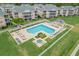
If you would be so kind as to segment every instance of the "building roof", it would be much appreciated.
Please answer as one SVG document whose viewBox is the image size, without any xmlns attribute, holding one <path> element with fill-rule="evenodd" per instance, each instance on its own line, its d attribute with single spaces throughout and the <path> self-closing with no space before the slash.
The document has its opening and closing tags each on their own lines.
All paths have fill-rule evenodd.
<svg viewBox="0 0 79 59">
<path fill-rule="evenodd" d="M 34 4 L 34 6 L 33 6 L 35 10 L 39 10 L 42 11 L 44 10 L 44 5 L 42 4 Z"/>
<path fill-rule="evenodd" d="M 60 9 L 54 5 L 45 5 L 45 10 L 50 11 L 55 11 Z"/>
<path fill-rule="evenodd" d="M 77 9 L 78 8 L 79 10 L 79 6 L 76 6 L 75 9 Z"/>
<path fill-rule="evenodd" d="M 41 11 L 55 11 L 59 9 L 59 8 L 54 5 L 50 4 L 42 5 L 44 4 L 36 4 L 35 3 L 34 8 Z"/>
<path fill-rule="evenodd" d="M 30 11 L 30 12 L 34 11 L 34 8 L 31 6 L 26 5 L 28 6 L 21 5 L 23 6 L 16 6 L 13 8 L 13 12 L 26 12 Z"/>
<path fill-rule="evenodd" d="M 6 4 L 1 4 L 1 7 L 4 8 L 12 8 L 16 5 L 12 4 L 8 4 L 10 3 Z"/>
<path fill-rule="evenodd" d="M 25 6 L 32 6 L 30 4 L 24 3 L 22 4 L 20 5 L 23 6 L 21 5 Z"/>
<path fill-rule="evenodd" d="M 61 6 L 61 9 L 66 10 L 74 10 L 74 7 L 72 6 Z"/>
</svg>

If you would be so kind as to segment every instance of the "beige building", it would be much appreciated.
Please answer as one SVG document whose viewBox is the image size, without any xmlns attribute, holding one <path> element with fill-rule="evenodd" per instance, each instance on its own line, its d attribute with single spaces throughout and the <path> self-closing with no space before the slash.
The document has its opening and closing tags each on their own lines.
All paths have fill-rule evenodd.
<svg viewBox="0 0 79 59">
<path fill-rule="evenodd" d="M 75 15 L 79 15 L 79 6 L 76 6 L 75 9 Z"/>
<path fill-rule="evenodd" d="M 3 12 L 4 10 L 4 15 L 6 16 L 10 16 L 8 18 L 12 16 L 14 18 L 22 18 L 26 20 L 31 20 L 37 18 L 39 16 L 43 18 L 51 18 L 56 17 L 61 15 L 62 16 L 68 16 L 79 15 L 79 6 L 74 7 L 72 6 L 65 6 L 57 7 L 56 5 L 50 4 L 42 5 L 44 4 L 34 4 L 33 6 L 31 5 L 25 4 L 18 6 L 11 4 L 4 4 L 2 5 L 1 5 Z"/>
<path fill-rule="evenodd" d="M 50 18 L 57 17 L 58 16 L 58 12 L 59 8 L 58 8 L 54 5 L 49 4 L 45 5 L 40 4 L 36 4 L 35 6 L 34 4 L 34 7 L 37 12 L 37 14 L 43 18 Z"/>
<path fill-rule="evenodd" d="M 1 17 L 0 15 L 0 28 L 6 26 L 6 21 L 5 23 L 4 17 Z"/>
<path fill-rule="evenodd" d="M 12 9 L 14 6 L 14 4 L 8 4 L 10 3 L 6 4 L 1 4 L 2 9 L 5 13 L 5 15 L 7 18 L 12 17 Z"/>
<path fill-rule="evenodd" d="M 2 10 L 1 8 L 0 10 L 0 27 L 2 27 L 6 26 L 6 24 L 3 11 Z"/>
<path fill-rule="evenodd" d="M 70 6 L 62 6 L 60 10 L 60 15 L 63 16 L 73 16 L 75 14 L 75 10 L 74 7 Z"/>
<path fill-rule="evenodd" d="M 31 6 L 27 6 L 21 5 L 23 6 L 15 6 L 13 9 L 12 14 L 13 18 L 22 18 L 26 20 L 36 19 L 35 18 L 35 11 L 33 7 Z"/>
</svg>

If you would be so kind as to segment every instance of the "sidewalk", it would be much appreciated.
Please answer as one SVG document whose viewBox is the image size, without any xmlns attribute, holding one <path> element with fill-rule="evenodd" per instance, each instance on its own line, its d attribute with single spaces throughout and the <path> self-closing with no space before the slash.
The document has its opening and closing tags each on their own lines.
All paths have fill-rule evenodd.
<svg viewBox="0 0 79 59">
<path fill-rule="evenodd" d="M 71 56 L 75 56 L 77 52 L 79 49 L 79 43 L 71 54 Z"/>
</svg>

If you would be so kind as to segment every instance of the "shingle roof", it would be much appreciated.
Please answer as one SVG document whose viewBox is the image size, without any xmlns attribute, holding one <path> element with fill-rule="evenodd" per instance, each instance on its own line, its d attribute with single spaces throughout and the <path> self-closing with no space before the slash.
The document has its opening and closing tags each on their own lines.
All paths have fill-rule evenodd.
<svg viewBox="0 0 79 59">
<path fill-rule="evenodd" d="M 42 4 L 34 4 L 34 6 L 33 6 L 35 10 L 39 10 L 42 11 L 44 10 L 44 5 Z"/>
<path fill-rule="evenodd" d="M 21 5 L 25 6 L 32 6 L 29 4 L 23 3 L 23 4 L 20 5 L 23 6 Z"/>
<path fill-rule="evenodd" d="M 4 8 L 13 8 L 14 6 L 14 4 L 1 4 L 1 7 Z"/>
<path fill-rule="evenodd" d="M 74 7 L 72 6 L 61 6 L 61 9 L 66 10 L 74 10 Z"/>
<path fill-rule="evenodd" d="M 60 9 L 54 5 L 50 4 L 43 5 L 41 4 L 36 4 L 35 3 L 34 8 L 37 8 L 37 10 L 44 11 L 55 11 Z"/>
<path fill-rule="evenodd" d="M 79 6 L 76 6 L 75 9 L 79 9 Z"/>
<path fill-rule="evenodd" d="M 48 11 L 55 11 L 60 9 L 54 5 L 45 5 L 45 9 Z"/>
<path fill-rule="evenodd" d="M 21 5 L 23 6 L 16 6 L 13 8 L 13 12 L 25 12 L 23 11 L 27 12 L 30 11 L 30 12 L 34 11 L 34 8 L 31 6 L 27 6 Z"/>
</svg>

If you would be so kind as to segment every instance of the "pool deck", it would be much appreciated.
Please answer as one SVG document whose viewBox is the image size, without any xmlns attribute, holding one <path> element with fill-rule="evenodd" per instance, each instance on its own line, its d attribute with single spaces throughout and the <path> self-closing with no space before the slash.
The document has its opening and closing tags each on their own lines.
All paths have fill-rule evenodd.
<svg viewBox="0 0 79 59">
<path fill-rule="evenodd" d="M 31 39 L 32 38 L 34 38 L 39 32 L 43 32 L 44 33 L 49 37 L 51 37 L 51 35 L 52 35 L 59 31 L 60 29 L 61 28 L 56 28 L 50 25 L 49 23 L 45 22 L 44 23 L 36 24 L 36 25 L 25 28 L 21 29 L 17 31 L 12 32 L 11 35 L 13 37 L 17 44 L 20 44 L 25 42 Z M 34 34 L 28 32 L 27 29 L 40 25 L 41 24 L 43 24 L 53 29 L 55 29 L 55 32 L 51 34 L 49 34 L 43 31 L 40 31 Z M 17 38 L 22 42 L 20 43 L 15 39 Z"/>
</svg>

